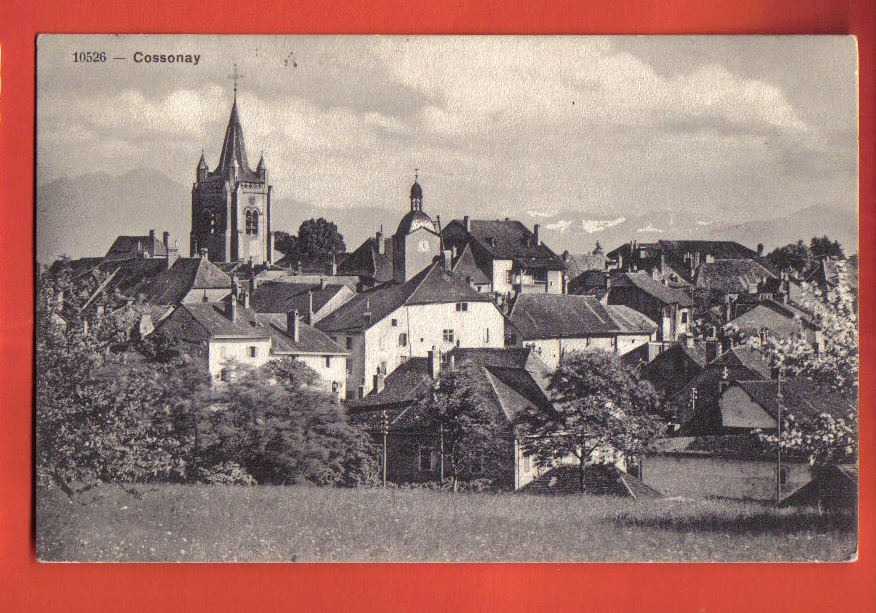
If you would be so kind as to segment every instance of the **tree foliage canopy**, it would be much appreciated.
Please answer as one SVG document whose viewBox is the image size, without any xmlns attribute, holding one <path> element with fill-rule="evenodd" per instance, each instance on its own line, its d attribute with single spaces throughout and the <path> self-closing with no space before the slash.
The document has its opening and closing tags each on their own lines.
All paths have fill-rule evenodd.
<svg viewBox="0 0 876 613">
<path fill-rule="evenodd" d="M 765 257 L 780 270 L 789 270 L 802 273 L 809 269 L 817 259 L 828 257 L 839 259 L 845 259 L 844 250 L 839 242 L 825 235 L 821 237 L 813 237 L 808 245 L 802 239 L 775 249 Z"/>
<path fill-rule="evenodd" d="M 663 424 L 660 418 L 658 396 L 649 382 L 639 380 L 613 354 L 602 351 L 587 351 L 566 355 L 551 377 L 548 389 L 552 396 L 554 411 L 536 409 L 525 412 L 520 419 L 520 423 L 530 437 L 532 450 L 538 462 L 543 465 L 571 456 L 575 456 L 582 467 L 588 460 L 613 462 L 616 455 L 637 456 L 643 452 L 651 439 L 662 431 Z"/>
<path fill-rule="evenodd" d="M 805 377 L 829 392 L 841 394 L 849 399 L 849 412 L 843 418 L 823 412 L 815 421 L 804 421 L 791 413 L 786 416 L 781 439 L 771 434 L 762 435 L 763 439 L 790 451 L 807 455 L 814 465 L 855 461 L 857 456 L 858 436 L 859 329 L 856 302 L 845 268 L 841 263 L 838 267 L 838 282 L 836 287 L 824 294 L 808 284 L 803 284 L 803 307 L 814 314 L 814 323 L 818 331 L 818 342 L 813 346 L 800 337 L 790 338 L 768 337 L 759 345 L 771 362 L 786 377 Z"/>
<path fill-rule="evenodd" d="M 500 482 L 507 472 L 508 462 L 513 456 L 513 434 L 507 420 L 493 400 L 487 379 L 481 368 L 469 361 L 464 361 L 452 370 L 448 369 L 442 372 L 435 389 L 420 400 L 420 408 L 424 411 L 432 429 L 440 431 L 442 439 L 441 451 L 455 491 L 460 480 L 479 478 L 488 480 L 493 485 L 504 485 Z"/>
<path fill-rule="evenodd" d="M 299 227 L 297 236 L 284 232 L 275 232 L 275 248 L 285 254 L 297 257 L 303 261 L 309 261 L 330 258 L 333 254 L 345 252 L 346 248 L 343 236 L 339 232 L 336 224 L 323 218 L 305 220 Z"/>
</svg>

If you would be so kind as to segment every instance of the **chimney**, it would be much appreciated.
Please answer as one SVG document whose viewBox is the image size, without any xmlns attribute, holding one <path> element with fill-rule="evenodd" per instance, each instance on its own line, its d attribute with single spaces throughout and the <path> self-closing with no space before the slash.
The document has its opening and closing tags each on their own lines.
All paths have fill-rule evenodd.
<svg viewBox="0 0 876 613">
<path fill-rule="evenodd" d="M 707 364 L 717 359 L 719 353 L 720 343 L 716 340 L 710 339 L 705 342 L 705 356 Z"/>
<path fill-rule="evenodd" d="M 203 247 L 199 249 L 199 254 L 200 258 L 204 260 L 209 261 L 208 253 L 208 249 L 205 247 Z"/>
<path fill-rule="evenodd" d="M 443 250 L 442 255 L 443 265 L 446 270 L 452 270 L 452 254 L 451 250 Z"/>
<path fill-rule="evenodd" d="M 451 371 L 455 371 L 455 355 L 451 354 L 450 356 L 449 354 L 449 367 Z"/>
<path fill-rule="evenodd" d="M 246 308 L 250 308 L 250 292 L 248 291 L 244 291 L 243 294 L 243 306 Z"/>
<path fill-rule="evenodd" d="M 334 253 L 332 254 L 331 269 L 331 276 L 337 276 L 337 263 L 336 254 Z"/>
<path fill-rule="evenodd" d="M 385 242 L 384 244 L 382 229 L 376 233 L 376 239 L 378 254 L 381 255 L 385 254 Z"/>
<path fill-rule="evenodd" d="M 164 231 L 163 234 L 163 243 L 166 249 L 169 247 L 169 238 L 170 234 L 169 231 Z"/>
<path fill-rule="evenodd" d="M 652 280 L 657 281 L 659 280 L 659 273 L 658 269 L 656 267 L 652 268 L 651 273 Z"/>
<path fill-rule="evenodd" d="M 308 309 L 306 323 L 312 326 L 314 323 L 313 297 L 312 290 L 308 290 Z"/>
<path fill-rule="evenodd" d="M 320 290 L 324 290 L 326 286 L 326 283 L 324 278 L 322 277 L 320 277 L 319 284 L 319 288 Z"/>
<path fill-rule="evenodd" d="M 470 232 L 470 218 L 467 214 L 463 219 L 463 223 L 465 231 L 468 233 Z"/>
<path fill-rule="evenodd" d="M 149 232 L 149 236 L 150 242 L 154 242 L 155 236 L 155 231 L 154 229 L 150 229 Z"/>
<path fill-rule="evenodd" d="M 177 247 L 170 247 L 168 246 L 166 250 L 166 256 L 167 268 L 170 268 L 179 257 L 179 251 Z"/>
<path fill-rule="evenodd" d="M 373 391 L 378 394 L 384 390 L 385 384 L 385 375 L 383 372 L 379 372 L 373 376 Z"/>
<path fill-rule="evenodd" d="M 292 338 L 295 343 L 299 342 L 300 334 L 300 329 L 299 314 L 297 310 L 287 313 L 287 332 Z"/>
<path fill-rule="evenodd" d="M 427 352 L 430 368 L 430 375 L 432 379 L 437 379 L 440 374 L 441 364 L 440 366 L 441 354 L 434 344 L 431 350 Z"/>
<path fill-rule="evenodd" d="M 231 295 L 228 300 L 227 312 L 226 313 L 230 321 L 236 323 L 237 319 L 237 300 L 235 296 Z"/>
<path fill-rule="evenodd" d="M 536 224 L 534 225 L 534 229 L 533 231 L 535 239 L 535 243 L 536 245 L 540 245 L 541 244 L 540 237 L 540 224 Z"/>
</svg>

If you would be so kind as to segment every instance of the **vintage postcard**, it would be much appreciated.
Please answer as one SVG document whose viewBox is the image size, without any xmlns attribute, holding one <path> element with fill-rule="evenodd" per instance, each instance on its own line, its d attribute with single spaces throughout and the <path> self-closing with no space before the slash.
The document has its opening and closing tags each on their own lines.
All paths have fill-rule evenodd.
<svg viewBox="0 0 876 613">
<path fill-rule="evenodd" d="M 37 555 L 43 561 L 849 561 L 856 557 L 858 480 L 858 66 L 854 37 L 298 36 L 42 35 L 37 44 L 35 488 Z"/>
</svg>

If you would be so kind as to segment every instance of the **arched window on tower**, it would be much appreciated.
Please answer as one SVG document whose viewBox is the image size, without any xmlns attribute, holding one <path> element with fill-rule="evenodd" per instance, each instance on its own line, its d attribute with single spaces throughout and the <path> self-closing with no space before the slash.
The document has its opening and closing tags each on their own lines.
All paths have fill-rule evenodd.
<svg viewBox="0 0 876 613">
<path fill-rule="evenodd" d="M 252 234 L 257 236 L 259 229 L 259 212 L 255 209 L 252 213 Z"/>
<path fill-rule="evenodd" d="M 252 211 L 248 210 L 245 213 L 245 233 L 248 235 L 252 234 Z"/>
</svg>

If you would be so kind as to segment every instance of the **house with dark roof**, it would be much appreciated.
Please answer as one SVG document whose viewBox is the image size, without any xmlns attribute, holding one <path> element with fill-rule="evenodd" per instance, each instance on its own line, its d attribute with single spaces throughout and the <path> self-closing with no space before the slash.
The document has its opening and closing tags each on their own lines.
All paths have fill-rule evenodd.
<svg viewBox="0 0 876 613">
<path fill-rule="evenodd" d="M 759 339 L 765 334 L 778 339 L 785 339 L 802 338 L 814 346 L 818 341 L 818 336 L 813 316 L 809 313 L 789 303 L 781 303 L 770 299 L 761 301 L 753 307 L 728 322 L 725 326 L 725 330 L 741 334 L 744 338 Z"/>
<path fill-rule="evenodd" d="M 452 220 L 442 231 L 444 248 L 450 251 L 454 261 L 463 256 L 468 245 L 476 266 L 490 282 L 490 291 L 498 294 L 509 295 L 524 293 L 546 293 L 557 294 L 565 292 L 565 263 L 540 240 L 539 224 L 531 231 L 519 221 L 507 219 L 503 220 L 473 220 L 467 216 L 460 220 Z"/>
<path fill-rule="evenodd" d="M 377 232 L 375 236 L 367 238 L 360 246 L 346 257 L 338 266 L 338 275 L 358 276 L 365 286 L 371 286 L 393 280 L 393 256 L 394 242 L 392 237 L 384 237 L 382 230 Z"/>
<path fill-rule="evenodd" d="M 347 381 L 347 395 L 353 397 L 366 395 L 374 388 L 377 377 L 388 375 L 410 358 L 424 357 L 434 347 L 446 353 L 453 347 L 502 347 L 504 343 L 504 318 L 488 294 L 479 292 L 455 273 L 436 262 L 406 282 L 391 281 L 360 293 L 316 323 L 317 327 L 350 352 Z"/>
<path fill-rule="evenodd" d="M 303 363 L 312 369 L 320 378 L 324 391 L 336 394 L 343 399 L 346 393 L 347 351 L 334 342 L 324 333 L 301 320 L 298 312 L 294 310 L 282 315 L 274 313 L 256 313 L 255 318 L 257 323 L 268 331 L 271 337 L 271 356 L 277 358 L 292 358 Z"/>
<path fill-rule="evenodd" d="M 441 449 L 442 441 L 440 429 L 431 421 L 420 400 L 433 389 L 443 369 L 455 369 L 467 361 L 472 364 L 487 393 L 486 399 L 496 422 L 496 433 L 505 440 L 504 452 L 489 465 L 478 466 L 462 475 L 464 479 L 490 477 L 499 487 L 518 489 L 530 483 L 546 471 L 534 462 L 524 438 L 518 435 L 515 424 L 520 412 L 534 408 L 546 409 L 551 406 L 546 390 L 547 366 L 538 359 L 531 348 L 454 348 L 443 356 L 438 350 L 430 351 L 426 357 L 411 358 L 381 381 L 380 386 L 360 400 L 349 403 L 351 419 L 367 428 L 381 442 L 385 426 L 387 434 L 387 479 L 394 483 L 436 481 L 442 481 Z"/>
<path fill-rule="evenodd" d="M 532 347 L 540 358 L 551 368 L 556 368 L 567 352 L 601 349 L 623 356 L 632 352 L 654 340 L 657 329 L 656 323 L 644 315 L 624 305 L 604 305 L 595 297 L 558 294 L 521 294 L 516 297 L 508 316 L 509 323 L 507 345 Z"/>
<path fill-rule="evenodd" d="M 214 302 L 222 300 L 232 292 L 232 279 L 215 265 L 205 258 L 177 258 L 169 268 L 162 269 L 151 281 L 143 296 L 145 300 L 153 304 L 172 305 L 201 302 Z"/>
<path fill-rule="evenodd" d="M 710 259 L 699 264 L 694 275 L 693 284 L 700 289 L 709 290 L 713 294 L 719 296 L 730 295 L 733 299 L 740 294 L 749 293 L 756 293 L 759 286 L 766 283 L 768 279 L 777 280 L 780 276 L 764 263 L 753 259 Z"/>
<path fill-rule="evenodd" d="M 229 380 L 236 366 L 260 367 L 270 360 L 272 343 L 270 330 L 260 325 L 254 312 L 240 305 L 234 297 L 230 297 L 223 302 L 202 302 L 181 304 L 156 327 L 155 333 L 160 331 L 178 342 L 181 351 L 205 361 L 213 381 Z"/>
<path fill-rule="evenodd" d="M 147 236 L 118 236 L 114 241 L 104 257 L 105 260 L 145 259 L 160 257 L 167 257 L 169 232 L 164 232 L 164 241 L 156 239 L 155 230 L 150 230 Z"/>
<path fill-rule="evenodd" d="M 605 278 L 606 286 L 605 302 L 610 305 L 623 305 L 642 313 L 657 324 L 656 341 L 669 342 L 681 339 L 687 334 L 691 326 L 694 301 L 686 291 L 669 285 L 644 272 L 631 272 L 613 271 Z"/>
<path fill-rule="evenodd" d="M 251 308 L 259 313 L 276 314 L 283 317 L 294 311 L 298 311 L 306 324 L 313 325 L 351 299 L 356 293 L 348 285 L 331 283 L 332 278 L 324 279 L 319 283 L 298 283 L 290 281 L 293 277 L 280 280 L 261 283 L 253 290 L 250 298 Z"/>
</svg>

